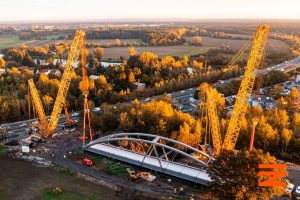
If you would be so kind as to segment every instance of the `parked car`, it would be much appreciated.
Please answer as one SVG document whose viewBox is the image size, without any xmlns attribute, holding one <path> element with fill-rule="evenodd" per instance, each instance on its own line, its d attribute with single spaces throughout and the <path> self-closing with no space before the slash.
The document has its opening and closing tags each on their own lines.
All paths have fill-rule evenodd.
<svg viewBox="0 0 300 200">
<path fill-rule="evenodd" d="M 283 92 L 282 90 L 280 94 L 286 96 L 290 94 L 290 90 L 286 89 L 283 90 Z"/>
<path fill-rule="evenodd" d="M 296 199 L 300 199 L 300 186 L 297 186 L 296 190 L 295 191 L 294 195 Z"/>
<path fill-rule="evenodd" d="M 299 185 L 296 189 L 295 193 L 300 195 L 300 187 Z"/>
<path fill-rule="evenodd" d="M 23 123 L 18 126 L 22 127 L 28 125 L 25 123 Z"/>
<path fill-rule="evenodd" d="M 92 160 L 91 160 L 86 157 L 83 159 L 83 164 L 86 166 L 90 167 L 94 165 L 93 164 Z"/>
<path fill-rule="evenodd" d="M 289 197 L 291 197 L 293 189 L 294 189 L 294 184 L 293 184 L 288 181 L 286 181 L 287 183 L 286 192 Z"/>
<path fill-rule="evenodd" d="M 79 116 L 79 113 L 75 113 L 77 112 L 73 113 L 72 112 L 71 116 L 75 117 Z"/>
<path fill-rule="evenodd" d="M 99 112 L 101 110 L 100 107 L 97 107 L 92 110 L 95 112 Z"/>
</svg>

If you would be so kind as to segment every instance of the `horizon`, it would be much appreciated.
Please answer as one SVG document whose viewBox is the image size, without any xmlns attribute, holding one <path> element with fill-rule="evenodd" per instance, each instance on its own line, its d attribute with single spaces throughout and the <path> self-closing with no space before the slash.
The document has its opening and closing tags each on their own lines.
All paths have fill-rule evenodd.
<svg viewBox="0 0 300 200">
<path fill-rule="evenodd" d="M 165 23 L 176 22 L 226 22 L 258 22 L 256 21 L 265 22 L 300 22 L 300 19 L 295 19 L 273 18 L 111 18 L 107 19 L 103 18 L 104 19 L 75 19 L 63 20 L 65 19 L 57 20 L 50 20 L 52 19 L 46 20 L 0 20 L 0 24 L 10 24 L 8 23 L 17 24 L 29 24 L 36 23 L 34 24 L 45 23 L 50 23 L 48 24 L 55 23 L 162 23 L 167 22 Z"/>
<path fill-rule="evenodd" d="M 20 0 L 13 0 L 0 3 L 2 9 L 2 13 L 0 17 L 0 22 L 14 22 L 18 21 L 25 22 L 39 22 L 52 21 L 56 22 L 67 21 L 95 21 L 138 20 L 166 20 L 170 19 L 177 20 L 186 19 L 191 20 L 236 19 L 278 19 L 299 20 L 298 8 L 300 7 L 300 1 L 294 0 L 278 1 L 264 0 L 266 1 L 255 0 L 248 2 L 241 2 L 237 0 L 232 0 L 224 1 L 220 0 L 204 1 L 188 0 L 184 1 L 176 0 L 167 0 L 159 2 L 154 0 L 150 3 L 143 0 L 129 0 L 125 1 L 115 0 L 101 2 L 94 0 L 88 0 L 83 3 L 78 0 L 64 0 L 66 1 L 53 0 L 49 2 L 34 0 L 29 0 L 25 2 Z"/>
</svg>

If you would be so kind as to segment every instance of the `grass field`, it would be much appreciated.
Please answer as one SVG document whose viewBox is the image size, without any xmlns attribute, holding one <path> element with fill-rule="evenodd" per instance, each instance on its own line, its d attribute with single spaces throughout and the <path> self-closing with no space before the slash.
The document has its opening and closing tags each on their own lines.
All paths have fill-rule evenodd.
<svg viewBox="0 0 300 200">
<path fill-rule="evenodd" d="M 67 191 L 62 191 L 62 192 L 55 195 L 53 191 L 54 189 L 54 187 L 50 187 L 52 188 L 47 188 L 43 191 L 41 195 L 38 199 L 43 200 L 94 200 L 96 199 L 94 195 L 92 194 L 87 197 L 82 196 L 78 195 L 75 194 Z"/>
<path fill-rule="evenodd" d="M 2 155 L 6 155 L 7 153 L 7 149 L 1 146 L 0 147 L 0 157 Z M 1 200 L 1 197 L 0 199 Z"/>
</svg>

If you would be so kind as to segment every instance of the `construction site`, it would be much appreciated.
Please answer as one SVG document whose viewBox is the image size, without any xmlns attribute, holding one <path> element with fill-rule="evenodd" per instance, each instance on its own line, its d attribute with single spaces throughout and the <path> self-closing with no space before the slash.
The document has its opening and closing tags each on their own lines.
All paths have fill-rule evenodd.
<svg viewBox="0 0 300 200">
<path fill-rule="evenodd" d="M 205 129 L 205 141 L 197 147 L 193 147 L 181 141 L 158 135 L 146 133 L 120 131 L 105 133 L 95 131 L 91 124 L 91 113 L 93 109 L 89 107 L 89 88 L 90 80 L 87 73 L 87 59 L 88 51 L 86 47 L 86 32 L 78 29 L 68 50 L 68 56 L 59 85 L 57 94 L 51 114 L 47 116 L 38 90 L 33 79 L 28 80 L 29 113 L 34 113 L 29 119 L 23 122 L 18 122 L 20 129 L 26 130 L 26 134 L 15 134 L 10 132 L 5 124 L 1 126 L 1 139 L 11 157 L 28 161 L 40 166 L 51 168 L 60 168 L 66 173 L 77 173 L 86 180 L 105 187 L 119 194 L 116 198 L 125 199 L 169 199 L 209 199 L 209 197 L 201 194 L 201 190 L 209 186 L 212 180 L 207 171 L 223 151 L 236 151 L 236 144 L 243 124 L 241 122 L 245 117 L 254 88 L 255 81 L 257 76 L 264 73 L 260 67 L 264 61 L 265 49 L 271 27 L 267 25 L 259 25 L 257 30 L 232 59 L 223 70 L 229 70 L 247 49 L 251 48 L 244 74 L 240 77 L 241 83 L 232 109 L 229 113 L 229 122 L 226 126 L 226 134 L 222 136 L 218 109 L 215 100 L 217 91 L 212 85 L 205 83 L 200 86 L 199 102 L 199 113 L 207 119 L 202 125 Z M 82 107 L 76 112 L 69 112 L 67 96 L 74 72 L 74 66 L 75 62 L 80 62 L 82 79 L 80 87 L 84 101 Z M 249 152 L 254 151 L 255 132 L 260 116 L 253 116 L 252 121 L 250 141 L 247 148 Z M 103 199 L 114 199 L 108 196 Z M 61 188 L 57 188 L 58 193 Z"/>
</svg>

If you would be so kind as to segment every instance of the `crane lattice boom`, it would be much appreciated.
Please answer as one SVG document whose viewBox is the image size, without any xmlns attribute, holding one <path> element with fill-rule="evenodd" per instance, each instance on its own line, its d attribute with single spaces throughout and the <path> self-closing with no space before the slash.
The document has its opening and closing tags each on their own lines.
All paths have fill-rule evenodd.
<svg viewBox="0 0 300 200">
<path fill-rule="evenodd" d="M 70 85 L 71 80 L 71 76 L 74 71 L 74 67 L 72 66 L 76 60 L 78 60 L 79 55 L 82 44 L 85 38 L 85 32 L 83 31 L 77 31 L 75 37 L 71 46 L 66 65 L 59 87 L 57 96 L 55 102 L 54 106 L 49 123 L 47 131 L 47 136 L 45 137 L 49 137 L 55 130 L 57 126 L 60 115 L 65 103 L 65 99 Z"/>
<path fill-rule="evenodd" d="M 212 137 L 212 139 L 214 150 L 215 155 L 217 155 L 220 153 L 222 146 L 222 142 L 220 131 L 218 114 L 216 105 L 214 99 L 214 90 L 211 86 L 207 84 L 206 95 L 206 104 L 208 115 L 210 126 Z"/>
<path fill-rule="evenodd" d="M 270 30 L 270 26 L 266 25 L 260 25 L 254 37 L 253 44 L 247 64 L 244 76 L 239 89 L 234 107 L 232 113 L 227 131 L 223 144 L 223 149 L 229 150 L 233 150 L 235 146 L 239 133 L 241 126 L 241 120 L 245 115 L 247 109 L 248 103 L 250 99 L 254 84 L 257 71 L 261 60 L 263 56 L 268 34 Z"/>
<path fill-rule="evenodd" d="M 40 128 L 43 133 L 47 130 L 48 124 L 48 123 L 45 112 L 44 111 L 43 106 L 41 100 L 39 96 L 38 90 L 36 88 L 34 84 L 33 79 L 29 79 L 28 82 L 30 90 L 31 97 L 33 102 L 33 104 L 37 112 L 38 116 L 40 120 Z"/>
</svg>

